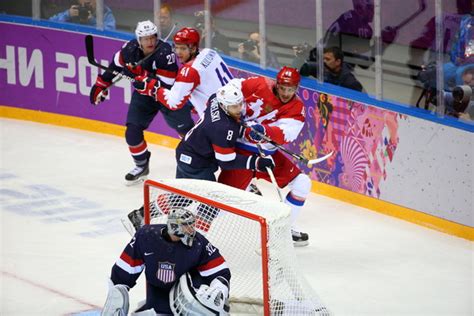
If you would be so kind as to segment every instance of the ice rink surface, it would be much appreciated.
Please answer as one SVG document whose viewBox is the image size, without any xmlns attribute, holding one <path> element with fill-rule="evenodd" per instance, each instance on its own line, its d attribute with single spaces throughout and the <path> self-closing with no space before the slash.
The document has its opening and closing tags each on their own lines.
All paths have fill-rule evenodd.
<svg viewBox="0 0 474 316">
<path fill-rule="evenodd" d="M 0 315 L 97 315 L 106 298 L 107 279 L 113 264 L 130 238 L 119 221 L 130 211 L 140 206 L 143 198 L 142 186 L 125 187 L 123 177 L 133 166 L 125 140 L 119 137 L 23 121 L 0 119 L 1 141 L 0 175 L 1 179 L 1 234 L 0 263 L 1 268 Z M 299 227 L 310 235 L 310 246 L 296 249 L 298 265 L 311 285 L 335 315 L 474 315 L 474 260 L 473 243 L 323 196 L 311 194 L 307 201 L 299 219 Z M 174 150 L 150 144 L 152 155 L 150 179 L 173 178 L 175 169 Z M 141 281 L 131 292 L 131 307 L 144 298 L 143 275 Z M 272 186 L 264 182 L 258 182 L 265 196 L 276 200 L 277 196 Z"/>
</svg>

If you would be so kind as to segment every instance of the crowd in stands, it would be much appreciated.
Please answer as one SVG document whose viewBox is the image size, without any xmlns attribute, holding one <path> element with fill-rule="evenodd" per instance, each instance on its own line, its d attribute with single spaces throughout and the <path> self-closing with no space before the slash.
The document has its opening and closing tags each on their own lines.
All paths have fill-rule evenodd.
<svg viewBox="0 0 474 316">
<path fill-rule="evenodd" d="M 327 29 L 322 40 L 323 54 L 323 82 L 365 93 L 365 89 L 354 73 L 355 67 L 362 67 L 366 69 L 373 63 L 375 54 L 374 47 L 374 33 L 373 28 L 374 6 L 373 0 L 354 0 L 352 9 L 341 14 Z M 464 109 L 453 105 L 451 93 L 455 87 L 463 85 L 473 86 L 472 74 L 474 70 L 474 37 L 471 26 L 473 22 L 472 4 L 467 1 L 457 0 L 458 14 L 445 14 L 445 24 L 449 31 L 443 49 L 450 56 L 444 65 L 446 100 L 446 113 L 455 116 L 465 118 L 470 116 L 464 113 L 474 112 L 470 103 Z M 232 51 L 229 38 L 220 30 L 214 18 L 210 15 L 211 48 L 225 55 L 232 55 L 251 63 L 260 64 L 261 52 L 260 34 L 256 31 L 250 32 L 244 40 L 237 45 L 237 52 Z M 74 0 L 68 9 L 57 13 L 50 17 L 50 21 L 78 23 L 92 26 L 96 26 L 96 0 Z M 293 60 L 290 66 L 298 68 L 302 75 L 317 78 L 319 72 L 317 46 L 305 43 L 293 46 Z M 431 52 L 423 67 L 434 60 L 433 50 L 435 39 L 435 17 L 427 22 L 419 37 L 410 43 L 410 56 L 409 65 L 413 60 L 413 53 L 417 48 Z M 155 12 L 155 20 L 159 22 L 162 39 L 169 42 L 182 26 L 174 17 L 172 7 L 166 3 L 162 3 L 160 10 Z M 382 52 L 395 41 L 398 35 L 398 26 L 387 26 L 381 32 Z M 267 39 L 266 52 L 266 68 L 278 69 L 286 64 L 279 61 L 272 47 L 272 42 Z M 204 11 L 196 11 L 195 16 L 194 27 L 201 33 L 201 45 L 205 47 L 206 32 Z M 104 30 L 116 30 L 116 22 L 111 9 L 104 4 Z M 429 83 L 419 80 L 419 84 L 424 90 L 425 95 L 429 95 L 427 91 L 431 90 L 431 96 L 436 86 L 435 74 L 428 73 L 423 76 L 430 79 Z M 357 37 L 359 44 L 356 51 L 344 43 L 348 36 Z M 345 56 L 355 56 L 367 62 L 364 66 L 345 61 Z M 426 101 L 435 107 L 437 102 L 431 97 Z"/>
</svg>

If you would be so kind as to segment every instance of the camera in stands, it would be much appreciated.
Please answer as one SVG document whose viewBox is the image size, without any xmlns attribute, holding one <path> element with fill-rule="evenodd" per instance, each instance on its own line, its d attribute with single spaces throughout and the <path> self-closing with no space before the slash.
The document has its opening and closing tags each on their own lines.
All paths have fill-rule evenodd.
<svg viewBox="0 0 474 316">
<path fill-rule="evenodd" d="M 78 9 L 78 16 L 71 19 L 71 21 L 75 23 L 86 24 L 88 23 L 89 17 L 93 12 L 94 9 L 90 3 L 87 2 L 82 4 L 77 3 Z"/>
<path fill-rule="evenodd" d="M 311 50 L 312 50 L 312 48 L 310 44 L 306 42 L 305 43 L 301 43 L 296 45 L 292 47 L 296 57 L 303 57 L 308 58 Z"/>
<path fill-rule="evenodd" d="M 244 50 L 247 51 L 252 51 L 257 48 L 256 44 L 257 45 L 254 41 L 249 39 L 250 40 L 247 40 L 242 43 L 243 45 Z"/>
<path fill-rule="evenodd" d="M 450 91 L 443 91 L 443 97 L 446 109 L 446 113 L 457 117 L 459 113 L 464 113 L 469 105 L 473 103 L 473 87 L 466 85 L 460 85 L 455 87 Z M 422 98 L 425 97 L 425 109 L 428 109 L 428 105 L 431 104 L 435 106 L 438 104 L 437 95 L 436 67 L 436 63 L 430 63 L 418 73 L 418 79 L 423 85 L 423 91 L 416 105 L 418 107 Z"/>
</svg>

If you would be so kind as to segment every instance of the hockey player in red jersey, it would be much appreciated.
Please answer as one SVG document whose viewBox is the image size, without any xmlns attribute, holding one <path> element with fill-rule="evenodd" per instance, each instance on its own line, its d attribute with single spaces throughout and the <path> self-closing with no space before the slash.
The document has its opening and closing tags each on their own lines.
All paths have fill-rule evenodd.
<svg viewBox="0 0 474 316">
<path fill-rule="evenodd" d="M 305 123 L 305 115 L 303 102 L 299 99 L 296 93 L 300 80 L 300 76 L 296 68 L 284 67 L 277 73 L 276 84 L 271 80 L 263 77 L 253 77 L 246 79 L 234 79 L 233 83 L 237 84 L 243 93 L 246 105 L 245 112 L 242 119 L 248 126 L 244 131 L 243 136 L 236 141 L 236 153 L 249 156 L 260 153 L 257 144 L 261 147 L 265 155 L 273 158 L 275 165 L 273 170 L 278 186 L 283 188 L 289 185 L 291 189 L 285 199 L 285 203 L 291 207 L 292 235 L 295 246 L 306 246 L 308 242 L 308 234 L 300 232 L 294 225 L 298 214 L 304 204 L 305 200 L 311 189 L 311 182 L 308 176 L 302 172 L 295 163 L 279 151 L 271 144 L 264 141 L 257 131 L 279 144 L 285 144 L 294 141 L 297 137 Z M 248 191 L 252 178 L 263 179 L 271 181 L 268 173 L 255 170 L 241 169 L 243 170 L 222 170 L 219 176 L 219 182 Z"/>
<path fill-rule="evenodd" d="M 135 86 L 138 92 L 145 95 L 151 96 L 171 110 L 178 110 L 185 106 L 188 101 L 192 104 L 196 112 L 202 117 L 209 97 L 213 94 L 221 87 L 225 85 L 233 78 L 226 64 L 216 51 L 207 48 L 199 50 L 200 35 L 196 29 L 185 27 L 176 33 L 173 39 L 175 46 L 175 53 L 182 65 L 179 71 L 174 84 L 171 88 L 160 86 L 159 81 L 145 76 L 139 76 L 135 78 L 136 82 Z"/>
</svg>

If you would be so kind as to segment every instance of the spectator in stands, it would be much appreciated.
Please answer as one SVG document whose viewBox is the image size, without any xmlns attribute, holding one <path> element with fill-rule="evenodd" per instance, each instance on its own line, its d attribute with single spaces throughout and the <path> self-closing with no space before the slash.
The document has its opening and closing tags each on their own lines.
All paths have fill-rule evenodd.
<svg viewBox="0 0 474 316">
<path fill-rule="evenodd" d="M 74 23 L 83 24 L 96 27 L 97 23 L 96 16 L 96 0 L 77 0 L 79 1 L 74 1 L 70 8 L 49 18 L 50 21 L 59 22 L 67 22 Z M 116 30 L 116 25 L 115 18 L 113 15 L 111 10 L 108 6 L 104 5 L 104 13 L 103 24 L 105 30 Z"/>
<path fill-rule="evenodd" d="M 230 50 L 229 39 L 224 35 L 218 31 L 215 24 L 215 20 L 211 17 L 210 23 L 211 29 L 211 46 L 210 48 L 215 50 L 220 53 L 227 55 L 230 55 Z M 201 36 L 201 47 L 205 47 L 205 39 L 206 35 L 205 24 L 204 11 L 199 11 L 195 13 L 196 17 L 197 17 L 195 21 L 194 26 L 199 32 Z"/>
<path fill-rule="evenodd" d="M 427 65 L 435 60 L 436 56 L 436 19 L 434 15 L 424 26 L 420 34 L 417 38 L 410 42 L 410 49 L 409 47 L 410 58 L 408 62 L 409 65 L 420 65 L 422 64 Z M 456 3 L 457 13 L 453 13 L 443 12 L 443 53 L 448 53 L 454 44 L 456 34 L 458 33 L 462 17 L 471 13 L 473 9 L 472 2 L 469 0 L 457 0 Z M 428 58 L 420 61 L 419 54 L 420 49 L 430 52 Z"/>
<path fill-rule="evenodd" d="M 239 44 L 238 49 L 239 57 L 244 60 L 256 63 L 260 63 L 260 34 L 257 32 L 250 32 L 249 35 L 249 39 L 244 42 Z M 267 46 L 266 53 L 266 57 L 267 61 L 266 66 L 272 68 L 279 69 L 280 67 L 279 63 L 275 54 L 269 50 L 268 45 Z"/>
<path fill-rule="evenodd" d="M 340 86 L 357 91 L 362 92 L 363 88 L 360 82 L 356 78 L 352 72 L 352 68 L 347 65 L 344 61 L 344 55 L 341 49 L 335 46 L 327 48 L 325 48 L 323 56 L 324 62 L 324 82 Z M 306 76 L 310 75 L 317 77 L 318 70 L 316 62 L 308 62 L 303 65 L 300 71 L 301 75 Z"/>
<path fill-rule="evenodd" d="M 178 31 L 180 29 L 177 22 L 174 22 L 173 11 L 170 5 L 165 3 L 160 5 L 160 10 L 155 12 L 156 17 L 159 22 L 161 37 L 163 41 L 169 41 L 171 42 L 174 36 Z"/>
</svg>

